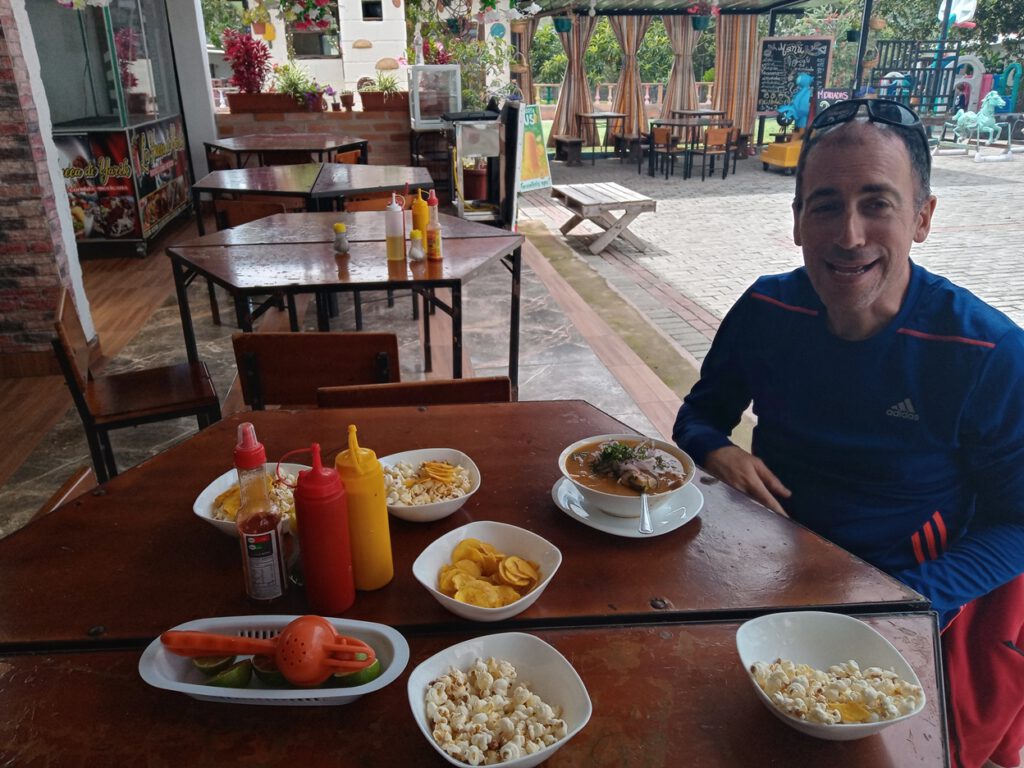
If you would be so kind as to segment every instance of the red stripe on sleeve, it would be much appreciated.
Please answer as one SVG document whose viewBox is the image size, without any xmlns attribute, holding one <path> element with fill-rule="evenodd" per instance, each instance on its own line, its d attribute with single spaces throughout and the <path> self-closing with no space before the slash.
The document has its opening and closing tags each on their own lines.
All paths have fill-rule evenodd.
<svg viewBox="0 0 1024 768">
<path fill-rule="evenodd" d="M 935 536 L 932 529 L 932 527 L 927 521 L 923 527 L 929 555 L 929 559 L 935 560 L 938 556 L 938 553 L 936 549 Z"/>
<path fill-rule="evenodd" d="M 985 341 L 958 336 L 947 336 L 931 334 L 905 328 L 900 328 L 896 331 L 898 333 L 921 339 L 935 341 L 960 343 L 988 348 L 990 349 L 995 348 L 996 344 L 992 342 Z"/>
<path fill-rule="evenodd" d="M 753 291 L 750 296 L 755 299 L 760 300 L 783 309 L 794 312 L 805 314 L 811 316 L 818 316 L 819 311 L 803 307 L 787 304 L 776 299 Z"/>
<path fill-rule="evenodd" d="M 921 544 L 920 532 L 915 532 L 912 537 L 912 543 L 915 557 L 918 564 L 922 564 L 925 560 L 925 559 Z"/>
<path fill-rule="evenodd" d="M 940 548 L 942 552 L 945 552 L 947 548 L 947 530 L 940 512 L 937 509 L 933 514 L 932 521 L 939 533 L 939 538 Z"/>
</svg>

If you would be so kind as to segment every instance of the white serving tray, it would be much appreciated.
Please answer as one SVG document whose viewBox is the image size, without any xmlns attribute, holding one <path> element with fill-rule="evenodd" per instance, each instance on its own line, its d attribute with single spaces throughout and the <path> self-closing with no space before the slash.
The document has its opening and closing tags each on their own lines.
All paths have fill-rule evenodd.
<svg viewBox="0 0 1024 768">
<path fill-rule="evenodd" d="M 246 688 L 223 688 L 205 684 L 206 677 L 195 667 L 190 658 L 176 655 L 166 650 L 158 637 L 145 649 L 139 663 L 139 672 L 144 681 L 155 687 L 183 693 L 199 700 L 243 704 L 289 706 L 327 706 L 348 704 L 366 694 L 381 689 L 395 680 L 409 663 L 409 649 L 405 638 L 393 628 L 382 624 L 326 617 L 339 633 L 365 641 L 374 649 L 383 668 L 382 675 L 362 686 L 326 688 L 272 688 L 264 686 L 254 675 L 252 683 Z M 258 638 L 276 637 L 286 625 L 298 617 L 294 615 L 266 615 L 210 618 L 190 621 L 171 628 L 177 630 L 196 630 L 228 635 Z M 239 655 L 240 660 L 248 655 Z"/>
</svg>

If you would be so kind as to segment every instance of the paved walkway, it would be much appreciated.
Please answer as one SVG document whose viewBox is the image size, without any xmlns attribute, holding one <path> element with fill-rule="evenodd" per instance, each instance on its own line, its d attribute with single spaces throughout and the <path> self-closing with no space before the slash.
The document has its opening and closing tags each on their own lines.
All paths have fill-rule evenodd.
<svg viewBox="0 0 1024 768">
<path fill-rule="evenodd" d="M 800 250 L 792 243 L 790 206 L 794 184 L 793 177 L 764 171 L 756 157 L 739 161 L 736 175 L 701 179 L 638 175 L 636 165 L 610 158 L 575 168 L 552 162 L 554 184 L 614 181 L 658 200 L 657 213 L 641 215 L 630 228 L 651 245 L 644 253 L 619 240 L 601 254 L 593 257 L 585 246 L 600 229 L 584 223 L 565 239 L 580 257 L 607 280 L 610 286 L 649 318 L 653 325 L 699 362 L 704 357 L 722 316 L 758 275 L 786 271 L 801 264 Z M 930 238 L 912 251 L 916 262 L 965 286 L 1024 326 L 1024 154 L 1009 162 L 976 162 L 965 156 L 934 157 L 933 189 L 939 201 Z M 551 201 L 546 189 L 522 197 L 520 220 L 539 220 L 554 231 L 569 218 L 569 212 Z"/>
</svg>

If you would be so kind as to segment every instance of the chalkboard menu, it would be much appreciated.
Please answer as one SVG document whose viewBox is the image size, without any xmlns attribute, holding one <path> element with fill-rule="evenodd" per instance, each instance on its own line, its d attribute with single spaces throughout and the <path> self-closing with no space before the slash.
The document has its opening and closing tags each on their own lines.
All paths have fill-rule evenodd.
<svg viewBox="0 0 1024 768">
<path fill-rule="evenodd" d="M 771 115 L 777 112 L 779 106 L 789 103 L 797 88 L 795 77 L 798 73 L 803 72 L 813 75 L 812 93 L 827 85 L 832 42 L 832 38 L 790 37 L 786 38 L 766 38 L 762 40 L 761 61 L 757 100 L 757 113 Z"/>
</svg>

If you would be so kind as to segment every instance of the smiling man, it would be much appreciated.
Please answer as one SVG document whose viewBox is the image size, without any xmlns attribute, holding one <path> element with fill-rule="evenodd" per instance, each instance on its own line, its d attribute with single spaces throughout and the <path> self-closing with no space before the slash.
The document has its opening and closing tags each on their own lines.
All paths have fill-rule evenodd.
<svg viewBox="0 0 1024 768">
<path fill-rule="evenodd" d="M 937 202 L 930 192 L 930 154 L 926 134 L 916 115 L 902 104 L 883 100 L 852 100 L 820 112 L 807 132 L 797 167 L 793 240 L 802 247 L 804 266 L 787 274 L 763 277 L 745 292 L 723 321 L 696 384 L 680 408 L 673 434 L 675 441 L 709 471 L 779 513 L 785 513 L 923 593 L 938 611 L 950 684 L 955 753 L 961 766 L 1017 766 L 1024 737 L 1024 478 L 1024 331 L 967 291 L 911 262 L 910 249 L 927 238 Z M 731 443 L 728 437 L 751 402 L 758 420 L 750 453 Z"/>
</svg>

